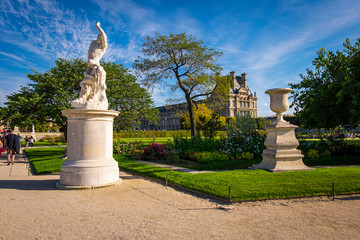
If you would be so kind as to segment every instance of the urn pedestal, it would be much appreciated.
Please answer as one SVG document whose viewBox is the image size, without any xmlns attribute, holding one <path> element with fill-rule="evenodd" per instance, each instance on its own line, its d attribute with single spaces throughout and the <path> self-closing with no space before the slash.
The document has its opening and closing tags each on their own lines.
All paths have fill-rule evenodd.
<svg viewBox="0 0 360 240">
<path fill-rule="evenodd" d="M 298 127 L 287 122 L 283 119 L 283 113 L 289 108 L 288 99 L 288 94 L 293 90 L 289 88 L 280 88 L 276 89 L 271 89 L 264 92 L 270 95 L 270 106 L 271 110 L 277 113 L 277 120 L 271 124 L 266 128 L 267 136 L 265 142 L 266 149 L 262 153 L 263 158 L 261 163 L 253 166 L 253 169 L 264 169 L 273 172 L 300 170 L 312 170 L 314 169 L 305 165 L 302 160 L 303 156 L 300 150 L 296 149 L 300 144 L 296 138 L 294 129 Z"/>
<path fill-rule="evenodd" d="M 67 160 L 61 165 L 60 180 L 56 186 L 61 189 L 81 189 L 101 187 L 115 184 L 120 182 L 118 164 L 113 158 L 113 121 L 114 117 L 118 116 L 118 112 L 114 111 L 104 110 L 74 109 L 62 110 L 62 114 L 68 118 L 67 123 L 67 139 L 68 143 L 67 152 Z"/>
</svg>

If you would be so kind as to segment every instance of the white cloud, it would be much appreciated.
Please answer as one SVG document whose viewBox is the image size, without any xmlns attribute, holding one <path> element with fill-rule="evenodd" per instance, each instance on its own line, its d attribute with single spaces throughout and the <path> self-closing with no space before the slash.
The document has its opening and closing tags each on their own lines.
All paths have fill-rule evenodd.
<svg viewBox="0 0 360 240">
<path fill-rule="evenodd" d="M 250 53 L 240 50 L 239 50 L 235 48 L 234 49 L 222 47 L 215 47 L 218 49 L 232 52 L 246 54 L 246 55 L 250 55 Z"/>
<path fill-rule="evenodd" d="M 72 58 L 86 55 L 87 49 L 91 38 L 96 38 L 95 22 L 92 27 L 86 19 L 80 19 L 74 15 L 72 11 L 66 9 L 62 9 L 55 1 L 36 1 L 31 5 L 26 1 L 20 1 L 20 5 L 6 0 L 6 4 L 0 5 L 0 11 L 5 12 L 5 27 L 0 29 L 0 32 L 2 36 L 1 41 L 8 43 L 25 50 L 30 53 L 34 53 L 40 57 L 47 57 L 50 59 L 59 57 Z M 12 17 L 21 18 L 16 22 L 12 22 Z"/>
<path fill-rule="evenodd" d="M 24 58 L 18 56 L 14 54 L 7 53 L 0 51 L 0 54 L 14 59 L 18 61 L 24 61 Z"/>
</svg>

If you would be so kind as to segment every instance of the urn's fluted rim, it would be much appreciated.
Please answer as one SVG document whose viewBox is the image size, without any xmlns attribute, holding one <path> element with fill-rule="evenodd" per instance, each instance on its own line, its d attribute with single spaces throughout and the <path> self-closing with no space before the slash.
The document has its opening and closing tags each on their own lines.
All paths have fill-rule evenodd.
<svg viewBox="0 0 360 240">
<path fill-rule="evenodd" d="M 269 89 L 265 91 L 265 93 L 270 95 L 276 93 L 283 93 L 283 94 L 292 92 L 294 91 L 290 88 L 272 88 L 274 89 Z"/>
</svg>

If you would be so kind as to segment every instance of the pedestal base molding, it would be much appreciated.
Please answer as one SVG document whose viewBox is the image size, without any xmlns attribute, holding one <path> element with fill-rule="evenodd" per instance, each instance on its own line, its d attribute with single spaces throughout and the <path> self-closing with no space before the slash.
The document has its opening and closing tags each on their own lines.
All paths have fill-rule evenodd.
<svg viewBox="0 0 360 240">
<path fill-rule="evenodd" d="M 283 120 L 282 121 L 278 121 L 272 124 L 266 128 L 267 133 L 267 137 L 265 141 L 265 146 L 268 148 L 264 150 L 262 155 L 263 157 L 262 162 L 252 167 L 254 169 L 262 169 L 267 170 L 273 172 L 290 171 L 299 170 L 315 170 L 307 166 L 303 163 L 302 158 L 304 157 L 301 153 L 301 151 L 295 148 L 300 144 L 296 138 L 294 129 L 298 127 Z"/>
</svg>

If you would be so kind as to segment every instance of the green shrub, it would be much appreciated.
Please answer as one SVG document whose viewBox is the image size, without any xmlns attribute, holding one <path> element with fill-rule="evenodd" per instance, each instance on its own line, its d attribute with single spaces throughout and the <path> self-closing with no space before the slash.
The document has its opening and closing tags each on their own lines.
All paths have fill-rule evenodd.
<svg viewBox="0 0 360 240">
<path fill-rule="evenodd" d="M 214 139 L 204 138 L 197 136 L 192 138 L 174 137 L 174 141 L 165 144 L 175 150 L 180 156 L 180 158 L 192 160 L 198 162 L 233 160 L 244 159 L 242 160 L 260 159 L 262 153 L 265 148 L 264 143 L 266 137 L 255 132 L 246 136 L 238 134 L 234 134 L 227 138 Z"/>
<path fill-rule="evenodd" d="M 177 154 L 176 150 L 173 149 L 173 148 L 166 146 L 165 147 L 165 157 L 167 161 L 174 162 L 176 163 L 180 161 L 179 155 Z"/>
<path fill-rule="evenodd" d="M 262 130 L 258 130 L 260 131 L 257 131 L 258 135 L 262 137 L 266 137 L 266 131 Z"/>
<path fill-rule="evenodd" d="M 239 135 L 232 135 L 225 139 L 224 143 L 221 149 L 221 151 L 227 154 L 230 158 L 234 160 L 239 159 L 244 159 L 241 155 L 241 153 L 244 153 L 249 152 L 252 156 L 252 157 L 256 159 L 260 159 L 262 153 L 265 148 L 264 142 L 266 137 L 265 136 L 261 136 L 257 133 L 254 133 L 247 136 Z"/>
<path fill-rule="evenodd" d="M 253 159 L 253 155 L 249 152 L 245 152 L 241 153 L 241 159 L 246 160 L 252 160 Z"/>
<path fill-rule="evenodd" d="M 52 137 L 48 135 L 45 136 L 38 140 L 40 142 L 50 142 L 51 144 L 60 143 L 65 143 L 66 141 L 65 137 L 63 134 L 59 136 Z"/>
<path fill-rule="evenodd" d="M 235 136 L 237 137 L 242 136 L 248 136 L 252 134 L 256 131 L 257 126 L 256 119 L 253 118 L 249 115 L 251 114 L 247 114 L 244 116 L 237 115 L 236 117 L 236 121 L 234 122 L 230 122 L 227 126 L 226 128 L 228 137 Z"/>
<path fill-rule="evenodd" d="M 222 146 L 222 139 L 217 139 L 203 138 L 199 136 L 197 136 L 192 138 L 174 137 L 174 141 L 166 144 L 167 146 L 171 146 L 174 149 L 181 155 L 189 155 L 185 153 L 186 151 L 207 152 L 205 151 L 211 152 L 216 151 L 218 148 Z"/>
<path fill-rule="evenodd" d="M 331 157 L 331 152 L 328 150 L 326 150 L 320 153 L 321 158 L 326 158 Z"/>
<path fill-rule="evenodd" d="M 321 139 L 323 140 L 317 141 L 308 141 L 300 140 L 298 149 L 301 150 L 305 157 L 314 158 L 319 158 L 320 156 L 323 157 L 331 155 L 331 148 L 329 143 L 328 142 L 328 141 Z M 316 151 L 316 152 L 314 151 L 315 149 Z"/>
<path fill-rule="evenodd" d="M 137 141 L 133 142 L 130 143 L 122 139 L 115 139 L 113 143 L 113 147 L 114 153 L 121 154 L 133 154 L 138 150 L 141 148 L 141 141 Z"/>
<path fill-rule="evenodd" d="M 200 163 L 215 161 L 225 161 L 229 159 L 227 155 L 223 153 L 217 152 L 194 152 L 192 156 L 192 160 L 193 160 Z"/>
<path fill-rule="evenodd" d="M 66 142 L 65 136 L 63 135 L 59 135 L 61 136 L 57 136 L 53 138 L 54 139 L 49 141 L 53 141 L 53 143 L 62 143 Z"/>
<path fill-rule="evenodd" d="M 319 141 L 311 141 L 301 140 L 299 141 L 300 145 L 299 145 L 298 149 L 300 149 L 305 156 L 306 157 L 310 157 L 308 152 L 312 149 L 317 150 L 320 157 L 325 158 L 331 156 L 360 156 L 360 142 L 354 141 L 337 140 L 330 142 L 326 140 L 323 139 Z"/>
<path fill-rule="evenodd" d="M 349 156 L 360 156 L 360 142 L 359 141 L 357 142 L 348 143 L 347 145 L 346 154 Z"/>
<path fill-rule="evenodd" d="M 308 153 L 308 157 L 311 158 L 319 158 L 320 156 L 319 152 L 317 151 L 319 150 L 314 149 L 310 149 Z"/>
<path fill-rule="evenodd" d="M 50 140 L 52 138 L 48 135 L 46 135 L 37 141 L 41 142 L 45 142 Z"/>
</svg>

